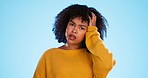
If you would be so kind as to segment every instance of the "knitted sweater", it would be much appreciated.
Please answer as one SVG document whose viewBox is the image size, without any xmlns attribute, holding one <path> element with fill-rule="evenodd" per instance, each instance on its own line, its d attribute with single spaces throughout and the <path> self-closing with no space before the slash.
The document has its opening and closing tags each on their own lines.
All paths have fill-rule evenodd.
<svg viewBox="0 0 148 78">
<path fill-rule="evenodd" d="M 103 42 L 103 40 L 101 40 L 100 35 L 97 31 L 97 27 L 93 26 L 88 26 L 88 29 L 86 33 L 86 43 L 87 49 L 91 52 L 86 52 L 88 51 L 84 48 L 72 50 L 66 50 L 58 48 L 52 48 L 46 51 L 42 56 L 39 61 L 33 77 L 36 78 L 106 78 L 109 72 L 115 64 L 116 63 L 111 52 L 106 48 Z"/>
</svg>

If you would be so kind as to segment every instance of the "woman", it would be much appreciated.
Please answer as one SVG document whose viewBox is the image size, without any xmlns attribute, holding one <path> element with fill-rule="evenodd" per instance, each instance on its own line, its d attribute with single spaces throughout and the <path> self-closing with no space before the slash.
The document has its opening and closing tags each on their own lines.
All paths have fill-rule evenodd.
<svg viewBox="0 0 148 78">
<path fill-rule="evenodd" d="M 103 39 L 106 34 L 106 26 L 107 22 L 105 18 L 94 8 L 90 7 L 88 7 L 85 5 L 74 4 L 74 5 L 69 6 L 61 11 L 57 16 L 55 22 L 55 24 L 53 30 L 58 41 L 58 42 L 62 42 L 65 43 L 65 44 L 57 48 L 52 48 L 46 51 L 42 56 L 37 66 L 36 70 L 34 74 L 34 78 L 106 78 L 109 72 L 115 64 L 112 53 L 107 49 L 103 43 Z"/>
</svg>

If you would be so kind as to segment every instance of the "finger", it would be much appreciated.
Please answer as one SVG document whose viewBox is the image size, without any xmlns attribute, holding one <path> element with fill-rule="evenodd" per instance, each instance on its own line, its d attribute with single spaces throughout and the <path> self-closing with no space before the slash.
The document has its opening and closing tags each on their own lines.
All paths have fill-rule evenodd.
<svg viewBox="0 0 148 78">
<path fill-rule="evenodd" d="M 90 16 L 89 17 L 90 22 L 92 20 Z"/>
<path fill-rule="evenodd" d="M 89 21 L 91 22 L 90 25 L 92 26 L 96 26 L 96 15 L 92 12 L 91 11 L 92 15 L 92 19 Z"/>
<path fill-rule="evenodd" d="M 92 11 L 92 20 L 96 20 L 96 16 Z"/>
<path fill-rule="evenodd" d="M 92 23 L 92 20 L 90 16 L 89 17 L 89 27 Z"/>
</svg>

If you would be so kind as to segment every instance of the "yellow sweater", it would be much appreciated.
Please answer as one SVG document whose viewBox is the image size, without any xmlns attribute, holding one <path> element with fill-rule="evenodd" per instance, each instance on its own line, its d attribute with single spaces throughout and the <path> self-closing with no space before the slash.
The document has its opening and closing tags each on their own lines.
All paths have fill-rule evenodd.
<svg viewBox="0 0 148 78">
<path fill-rule="evenodd" d="M 110 53 L 108 49 L 104 46 L 103 42 L 100 37 L 100 35 L 97 31 L 97 28 L 94 26 L 89 26 L 86 35 L 86 45 L 90 53 L 85 51 L 87 50 L 83 48 L 83 49 L 70 50 L 66 50 L 58 48 L 53 48 L 48 50 L 44 53 L 40 59 L 40 60 L 37 66 L 36 70 L 34 74 L 34 78 L 106 78 L 107 75 L 112 68 L 115 64 L 115 60 L 113 58 L 112 53 Z"/>
</svg>

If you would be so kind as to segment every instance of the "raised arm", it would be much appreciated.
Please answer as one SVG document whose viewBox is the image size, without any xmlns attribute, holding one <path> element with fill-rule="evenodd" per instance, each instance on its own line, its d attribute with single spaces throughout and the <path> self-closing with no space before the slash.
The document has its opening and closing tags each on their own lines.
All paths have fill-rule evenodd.
<svg viewBox="0 0 148 78">
<path fill-rule="evenodd" d="M 115 64 L 116 63 L 111 52 L 106 48 L 103 42 L 103 40 L 101 40 L 99 32 L 97 31 L 97 27 L 95 26 L 95 22 L 96 18 L 94 14 L 91 15 L 93 16 L 92 19 L 90 21 L 90 25 L 89 23 L 90 27 L 89 25 L 88 28 L 86 35 L 86 45 L 88 49 L 91 53 L 91 55 L 93 63 L 93 68 L 94 78 L 106 78 L 107 75 L 112 68 Z"/>
</svg>

